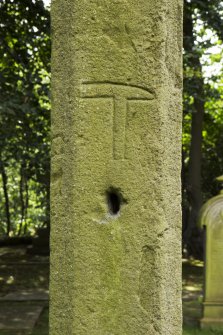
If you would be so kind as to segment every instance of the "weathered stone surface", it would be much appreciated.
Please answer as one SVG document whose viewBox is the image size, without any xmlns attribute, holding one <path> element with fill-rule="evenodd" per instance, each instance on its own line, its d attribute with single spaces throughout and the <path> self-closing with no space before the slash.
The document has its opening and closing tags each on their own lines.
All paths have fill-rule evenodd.
<svg viewBox="0 0 223 335">
<path fill-rule="evenodd" d="M 16 304 L 11 302 L 10 304 L 1 304 L 0 307 L 0 330 L 20 330 L 32 331 L 33 328 L 39 317 L 42 310 L 43 310 L 43 306 L 32 305 L 26 304 Z"/>
<path fill-rule="evenodd" d="M 201 328 L 209 328 L 214 327 L 223 329 L 223 294 L 222 290 L 223 276 L 223 261 L 222 263 L 223 255 L 223 191 L 221 194 L 210 199 L 202 208 L 200 216 L 200 224 L 203 229 L 205 227 L 205 267 L 205 276 L 203 312 L 203 317 L 201 320 Z"/>
<path fill-rule="evenodd" d="M 12 292 L 2 297 L 0 297 L 0 301 L 48 301 L 49 297 L 48 296 L 48 292 L 45 290 L 21 290 L 23 291 Z"/>
<path fill-rule="evenodd" d="M 180 208 L 181 100 L 182 0 L 162 0 L 66 1 L 54 0 L 52 6 L 53 53 L 52 58 L 52 97 L 53 101 L 52 122 L 52 191 L 51 214 L 52 221 L 51 248 L 51 292 L 50 335 L 56 335 L 137 335 L 181 335 L 181 219 Z"/>
</svg>

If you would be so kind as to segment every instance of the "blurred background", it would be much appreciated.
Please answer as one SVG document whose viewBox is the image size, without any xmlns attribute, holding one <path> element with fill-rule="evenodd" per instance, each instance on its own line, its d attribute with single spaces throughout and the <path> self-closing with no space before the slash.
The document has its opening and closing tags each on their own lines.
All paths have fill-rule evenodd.
<svg viewBox="0 0 223 335">
<path fill-rule="evenodd" d="M 19 334 L 48 334 L 48 277 L 49 273 L 50 191 L 50 58 L 51 50 L 50 27 L 50 1 L 34 0 L 0 0 L 0 334 L 14 335 Z M 183 221 L 182 234 L 184 329 L 184 334 L 207 334 L 203 331 L 199 332 L 198 323 L 201 313 L 201 308 L 203 273 L 203 234 L 198 228 L 199 211 L 203 203 L 218 193 L 221 187 L 215 178 L 223 174 L 223 61 L 222 57 L 223 49 L 223 2 L 218 0 L 184 0 L 184 41 L 183 45 L 184 69 L 182 158 L 182 211 Z"/>
</svg>

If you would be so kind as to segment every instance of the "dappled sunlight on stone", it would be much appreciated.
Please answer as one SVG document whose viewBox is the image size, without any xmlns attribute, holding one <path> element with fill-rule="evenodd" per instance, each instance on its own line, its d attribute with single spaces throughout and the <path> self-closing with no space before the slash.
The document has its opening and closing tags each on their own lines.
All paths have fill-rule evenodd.
<svg viewBox="0 0 223 335">
<path fill-rule="evenodd" d="M 203 297 L 203 262 L 195 260 L 183 260 L 183 289 L 182 293 L 183 307 L 183 313 L 184 325 L 198 327 L 200 318 L 202 314 L 201 312 L 202 310 L 201 305 Z"/>
<path fill-rule="evenodd" d="M 49 298 L 48 285 L 49 263 L 49 257 L 40 257 L 26 254 L 26 247 L 4 248 L 4 252 L 0 249 L 0 268 L 1 272 L 0 283 L 0 334 L 3 335 L 7 330 L 7 334 L 14 335 L 27 335 L 32 333 L 33 328 L 39 319 L 43 309 L 47 311 Z M 44 326 L 47 331 L 48 322 L 45 315 L 45 322 Z M 18 254 L 16 251 L 18 248 Z"/>
<path fill-rule="evenodd" d="M 197 287 L 191 286 L 185 286 L 185 290 L 190 291 L 199 291 L 201 290 Z"/>
<path fill-rule="evenodd" d="M 15 330 L 13 331 L 20 330 L 32 330 L 43 308 L 43 306 L 33 305 L 25 304 L 27 305 L 23 305 L 16 303 L 12 303 L 8 304 L 0 305 L 0 330 Z"/>
<path fill-rule="evenodd" d="M 13 276 L 9 276 L 7 280 L 6 279 L 6 283 L 10 285 L 14 283 L 15 279 Z"/>
<path fill-rule="evenodd" d="M 0 280 L 1 285 L 0 296 L 1 297 L 12 291 L 16 292 L 25 288 L 29 290 L 41 288 L 48 289 L 49 273 L 49 257 L 33 255 L 26 254 L 26 247 L 19 246 L 11 248 L 11 253 L 9 248 L 0 248 L 0 268 L 1 275 Z M 4 249 L 4 252 L 1 250 Z"/>
</svg>

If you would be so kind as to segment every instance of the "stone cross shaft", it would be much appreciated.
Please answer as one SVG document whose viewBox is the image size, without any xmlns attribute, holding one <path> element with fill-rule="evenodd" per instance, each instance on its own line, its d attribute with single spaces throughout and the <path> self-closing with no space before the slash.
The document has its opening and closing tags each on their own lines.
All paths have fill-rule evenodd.
<svg viewBox="0 0 223 335">
<path fill-rule="evenodd" d="M 51 9 L 52 25 L 52 85 L 51 212 L 50 335 L 181 335 L 181 180 L 181 162 L 182 30 L 183 0 L 65 0 L 53 0 Z"/>
</svg>

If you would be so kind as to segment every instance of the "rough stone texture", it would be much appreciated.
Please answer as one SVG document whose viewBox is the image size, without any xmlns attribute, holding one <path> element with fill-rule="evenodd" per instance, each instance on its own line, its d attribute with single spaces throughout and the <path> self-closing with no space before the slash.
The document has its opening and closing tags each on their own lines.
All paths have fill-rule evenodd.
<svg viewBox="0 0 223 335">
<path fill-rule="evenodd" d="M 201 320 L 201 328 L 219 328 L 223 329 L 223 294 L 222 290 L 223 274 L 223 261 L 222 263 L 223 255 L 223 190 L 221 194 L 210 199 L 202 208 L 200 216 L 200 226 L 205 229 L 206 240 L 205 247 L 205 278 L 203 312 L 203 317 Z"/>
<path fill-rule="evenodd" d="M 180 211 L 181 195 L 180 177 L 181 147 L 181 97 L 182 75 L 181 71 L 182 33 L 182 0 L 81 0 L 54 0 L 52 4 L 52 25 L 53 43 L 52 66 L 52 191 L 51 282 L 50 335 L 181 335 L 181 216 Z"/>
</svg>

